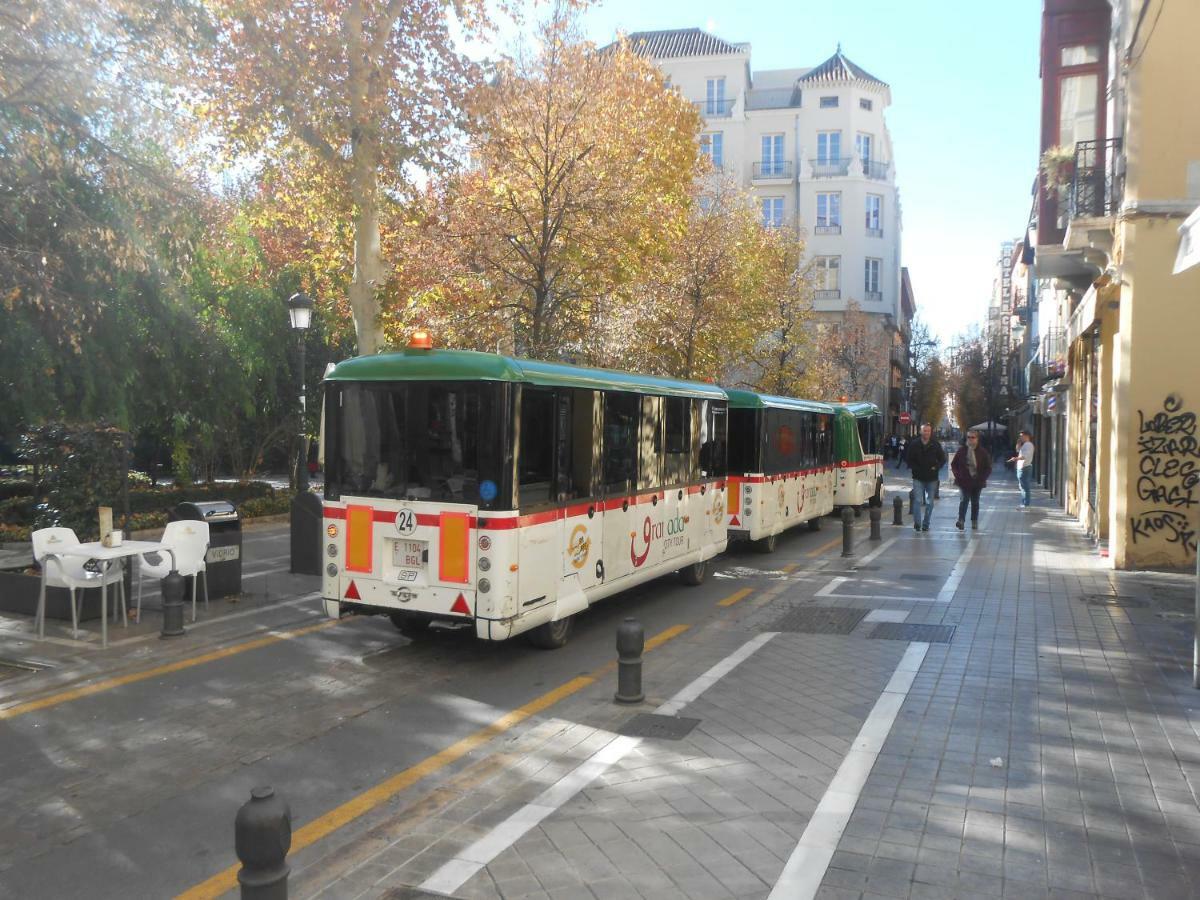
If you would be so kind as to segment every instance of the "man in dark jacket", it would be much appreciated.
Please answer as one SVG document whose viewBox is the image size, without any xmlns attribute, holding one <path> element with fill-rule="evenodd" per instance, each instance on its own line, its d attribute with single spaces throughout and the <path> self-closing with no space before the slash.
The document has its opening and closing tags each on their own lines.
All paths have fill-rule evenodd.
<svg viewBox="0 0 1200 900">
<path fill-rule="evenodd" d="M 992 469 L 992 460 L 986 449 L 981 445 L 979 432 L 972 430 L 967 433 L 966 444 L 957 451 L 951 463 L 951 470 L 956 484 L 960 488 L 961 496 L 956 528 L 963 530 L 966 512 L 969 504 L 971 512 L 971 526 L 974 531 L 978 528 L 979 502 L 980 494 L 985 485 Z"/>
<path fill-rule="evenodd" d="M 908 466 L 912 472 L 914 497 L 914 531 L 928 531 L 938 482 L 940 469 L 945 465 L 947 459 L 945 451 L 939 442 L 932 440 L 932 425 L 926 424 L 921 426 L 919 440 L 910 441 L 907 449 L 906 458 Z"/>
</svg>

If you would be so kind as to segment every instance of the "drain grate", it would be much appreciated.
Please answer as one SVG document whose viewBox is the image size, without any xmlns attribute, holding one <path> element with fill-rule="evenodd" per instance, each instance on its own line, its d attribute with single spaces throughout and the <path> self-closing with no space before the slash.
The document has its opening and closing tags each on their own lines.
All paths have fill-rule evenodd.
<svg viewBox="0 0 1200 900">
<path fill-rule="evenodd" d="M 619 729 L 618 733 L 627 736 L 671 740 L 680 740 L 687 736 L 699 723 L 701 719 L 643 713 L 634 716 Z"/>
<path fill-rule="evenodd" d="M 931 574 L 919 573 L 901 573 L 899 577 L 906 580 L 933 581 L 941 580 L 941 576 Z"/>
<path fill-rule="evenodd" d="M 932 643 L 949 643 L 953 636 L 956 626 L 952 625 L 936 625 L 893 623 L 879 623 L 867 637 L 871 639 L 914 641 Z"/>
<path fill-rule="evenodd" d="M 45 665 L 26 661 L 7 659 L 0 659 L 0 681 L 10 680 L 27 676 L 48 667 Z"/>
<path fill-rule="evenodd" d="M 765 630 L 774 631 L 819 634 L 850 634 L 869 610 L 864 609 L 821 607 L 803 607 L 790 610 Z"/>
<path fill-rule="evenodd" d="M 1143 598 L 1121 595 L 1099 594 L 1089 594 L 1080 597 L 1081 602 L 1096 606 L 1116 606 L 1126 608 L 1144 608 L 1150 606 L 1149 601 Z"/>
</svg>

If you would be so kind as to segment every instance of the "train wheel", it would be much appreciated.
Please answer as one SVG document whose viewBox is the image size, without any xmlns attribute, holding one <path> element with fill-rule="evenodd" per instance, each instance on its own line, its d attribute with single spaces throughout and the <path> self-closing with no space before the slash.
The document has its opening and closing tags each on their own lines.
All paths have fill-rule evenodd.
<svg viewBox="0 0 1200 900">
<path fill-rule="evenodd" d="M 393 624 L 404 636 L 414 640 L 424 636 L 428 633 L 431 620 L 427 618 L 413 615 L 409 613 L 396 612 L 389 615 Z"/>
<path fill-rule="evenodd" d="M 690 586 L 697 586 L 703 583 L 706 579 L 708 572 L 708 562 L 703 560 L 679 570 L 678 574 L 683 583 Z"/>
<path fill-rule="evenodd" d="M 775 551 L 777 544 L 777 537 L 779 536 L 774 534 L 767 537 L 757 540 L 751 542 L 752 546 L 756 552 L 767 554 Z"/>
<path fill-rule="evenodd" d="M 574 617 L 569 616 L 559 620 L 545 623 L 531 630 L 527 635 L 528 642 L 536 648 L 548 650 L 562 648 L 567 642 L 573 627 Z"/>
</svg>

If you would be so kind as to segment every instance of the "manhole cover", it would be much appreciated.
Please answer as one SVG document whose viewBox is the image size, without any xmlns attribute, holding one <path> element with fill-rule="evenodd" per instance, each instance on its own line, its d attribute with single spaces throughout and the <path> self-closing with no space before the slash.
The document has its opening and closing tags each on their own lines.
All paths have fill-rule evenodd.
<svg viewBox="0 0 1200 900">
<path fill-rule="evenodd" d="M 846 608 L 805 607 L 790 610 L 765 630 L 801 633 L 826 634 L 850 634 L 869 610 L 864 609 Z"/>
<path fill-rule="evenodd" d="M 619 733 L 626 736 L 672 740 L 679 740 L 687 736 L 701 720 L 699 719 L 643 713 L 634 716 L 619 729 Z"/>
<path fill-rule="evenodd" d="M 917 573 L 901 573 L 899 577 L 902 579 L 910 580 L 931 581 L 936 581 L 941 580 L 941 576 L 931 574 Z"/>
<path fill-rule="evenodd" d="M 0 659 L 0 681 L 10 680 L 26 676 L 36 672 L 47 666 L 34 663 L 16 660 Z"/>
<path fill-rule="evenodd" d="M 1144 608 L 1149 606 L 1149 601 L 1139 597 L 1103 594 L 1082 595 L 1080 600 L 1090 605 L 1103 606 L 1115 606 L 1129 608 Z"/>
<path fill-rule="evenodd" d="M 879 623 L 867 637 L 873 639 L 912 641 L 932 643 L 949 643 L 954 633 L 956 626 L 894 623 Z"/>
</svg>

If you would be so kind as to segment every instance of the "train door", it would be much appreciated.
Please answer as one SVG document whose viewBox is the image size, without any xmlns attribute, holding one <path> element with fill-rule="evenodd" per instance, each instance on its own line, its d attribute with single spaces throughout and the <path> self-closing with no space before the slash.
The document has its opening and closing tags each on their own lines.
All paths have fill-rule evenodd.
<svg viewBox="0 0 1200 900">
<path fill-rule="evenodd" d="M 631 573 L 636 559 L 634 539 L 639 536 L 634 524 L 638 514 L 635 493 L 637 474 L 640 396 L 625 392 L 603 392 L 603 434 L 601 452 L 601 489 L 604 507 L 603 548 L 603 581 L 609 583 Z"/>
<path fill-rule="evenodd" d="M 602 412 L 598 392 L 585 390 L 572 390 L 560 392 L 557 425 L 557 454 L 559 461 L 560 499 L 566 502 L 563 533 L 565 542 L 561 572 L 564 577 L 578 576 L 580 587 L 585 590 L 603 582 L 603 539 L 605 514 L 599 492 L 600 443 Z"/>
</svg>

